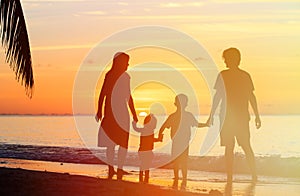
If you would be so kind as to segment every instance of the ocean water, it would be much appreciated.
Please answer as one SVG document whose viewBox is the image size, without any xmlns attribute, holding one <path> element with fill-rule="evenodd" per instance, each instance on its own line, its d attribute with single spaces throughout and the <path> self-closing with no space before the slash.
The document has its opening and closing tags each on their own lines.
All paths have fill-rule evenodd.
<svg viewBox="0 0 300 196">
<path fill-rule="evenodd" d="M 71 147 L 83 147 L 96 148 L 97 141 L 98 125 L 95 121 L 93 116 L 77 116 L 75 120 L 72 116 L 18 116 L 4 115 L 0 117 L 0 143 L 28 145 L 50 146 Z M 283 116 L 262 116 L 262 127 L 257 130 L 254 126 L 253 118 L 250 123 L 251 135 L 251 143 L 256 156 L 269 156 L 292 157 L 300 157 L 300 115 L 287 115 Z M 200 156 L 200 149 L 209 130 L 208 128 L 198 128 L 192 130 L 192 138 L 190 146 L 190 155 L 195 156 Z M 167 129 L 164 134 L 164 143 L 155 143 L 155 151 L 159 153 L 169 153 L 170 147 L 170 141 L 169 132 Z M 205 156 L 217 156 L 224 154 L 224 148 L 219 145 L 218 137 Z M 129 145 L 129 151 L 137 151 L 139 144 L 139 134 L 131 130 Z M 165 118 L 159 118 L 157 126 L 157 131 Z M 206 116 L 200 116 L 199 121 L 205 122 L 207 118 Z M 236 153 L 242 152 L 241 148 L 236 146 Z M 80 121 L 76 126 L 75 121 Z M 82 123 L 85 127 L 80 127 Z"/>
<path fill-rule="evenodd" d="M 59 116 L 22 116 L 4 115 L 0 117 L 0 157 L 5 158 L 16 158 L 38 160 L 44 160 L 79 163 L 99 163 L 98 159 L 105 160 L 105 150 L 96 147 L 97 141 L 98 125 L 95 121 L 93 116 Z M 300 125 L 300 115 L 285 116 L 262 116 L 262 126 L 259 130 L 255 129 L 253 119 L 250 123 L 251 133 L 251 143 L 257 159 L 257 163 L 258 173 L 266 175 L 274 175 L 292 177 L 300 177 L 300 137 L 299 129 Z M 192 138 L 190 146 L 190 151 L 189 168 L 193 170 L 224 172 L 224 148 L 220 147 L 218 138 L 209 142 L 211 143 L 206 153 L 200 155 L 200 150 L 206 137 L 213 130 L 206 128 L 198 128 L 192 130 Z M 153 167 L 161 167 L 170 168 L 167 164 L 170 158 L 170 154 L 171 142 L 168 131 L 165 131 L 164 142 L 155 144 Z M 137 152 L 139 144 L 139 134 L 131 130 L 129 145 L 129 151 L 126 162 L 129 165 L 138 166 L 139 162 Z M 235 168 L 238 173 L 245 173 L 249 172 L 241 148 L 237 146 L 235 149 L 236 161 L 239 167 Z M 157 131 L 165 118 L 165 117 L 159 117 L 158 120 Z M 207 118 L 206 116 L 200 116 L 198 121 L 205 122 Z"/>
</svg>

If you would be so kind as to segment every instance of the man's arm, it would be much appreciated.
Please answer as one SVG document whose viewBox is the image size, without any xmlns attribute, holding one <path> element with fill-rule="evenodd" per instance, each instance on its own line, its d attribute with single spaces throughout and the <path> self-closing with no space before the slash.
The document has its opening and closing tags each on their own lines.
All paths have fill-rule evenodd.
<svg viewBox="0 0 300 196">
<path fill-rule="evenodd" d="M 208 123 L 198 123 L 197 127 L 199 128 L 208 127 L 209 126 Z"/>
<path fill-rule="evenodd" d="M 211 125 L 213 124 L 213 117 L 218 106 L 221 100 L 221 92 L 217 90 L 213 98 L 213 101 L 211 111 L 209 118 L 206 123 L 206 124 Z"/>
<path fill-rule="evenodd" d="M 198 119 L 197 121 L 193 114 L 191 114 L 191 124 L 194 128 L 195 127 L 199 128 L 208 127 L 208 124 L 206 123 L 202 123 L 198 122 Z"/>
<path fill-rule="evenodd" d="M 162 141 L 163 137 L 163 133 L 165 129 L 169 127 L 168 124 L 169 117 L 163 124 L 161 127 L 159 131 L 158 138 L 159 141 Z"/>
<path fill-rule="evenodd" d="M 256 97 L 255 96 L 253 92 L 251 92 L 249 100 L 252 108 L 254 112 L 255 116 L 255 124 L 257 129 L 259 129 L 261 126 L 261 122 L 258 110 Z"/>
</svg>

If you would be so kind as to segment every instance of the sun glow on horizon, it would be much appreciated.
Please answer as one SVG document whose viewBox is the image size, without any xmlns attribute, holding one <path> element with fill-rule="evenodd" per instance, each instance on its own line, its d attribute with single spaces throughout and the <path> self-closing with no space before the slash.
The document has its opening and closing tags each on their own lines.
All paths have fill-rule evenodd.
<svg viewBox="0 0 300 196">
<path fill-rule="evenodd" d="M 242 53 L 242 62 L 241 67 L 251 74 L 254 84 L 260 112 L 264 114 L 298 114 L 300 110 L 300 86 L 300 69 L 298 65 L 300 61 L 299 49 L 300 43 L 299 35 L 300 29 L 299 1 L 268 0 L 262 1 L 255 0 L 247 1 L 234 0 L 222 1 L 209 0 L 199 4 L 193 1 L 169 2 L 165 0 L 158 2 L 139 1 L 138 3 L 122 3 L 95 1 L 30 1 L 24 0 L 22 4 L 26 19 L 32 51 L 33 68 L 35 79 L 35 91 L 32 99 L 28 101 L 23 88 L 16 81 L 13 73 L 5 61 L 5 56 L 1 54 L 0 78 L 1 84 L 0 91 L 5 93 L 0 94 L 0 113 L 32 114 L 51 113 L 63 114 L 72 112 L 72 92 L 77 70 L 91 49 L 104 39 L 117 32 L 133 27 L 147 25 L 158 25 L 170 27 L 188 34 L 194 39 L 203 45 L 213 59 L 220 70 L 226 69 L 222 57 L 222 51 L 229 47 L 238 47 Z M 179 58 L 167 51 L 151 50 L 133 50 L 129 52 L 131 57 L 129 70 L 133 74 L 132 78 L 139 77 L 135 69 L 135 65 L 159 59 L 160 63 L 170 65 L 191 81 L 192 87 L 196 92 L 197 100 L 200 104 L 200 113 L 206 113 L 210 110 L 211 96 L 200 76 L 196 74 L 185 59 Z M 96 89 L 91 89 L 94 93 L 97 100 L 101 83 L 101 79 Z M 150 105 L 144 104 L 136 103 L 141 110 Z M 169 113 L 173 100 L 169 99 L 170 105 L 166 109 Z M 98 61 L 92 59 L 89 63 L 93 64 Z M 150 88 L 148 94 L 156 90 Z M 158 73 L 147 70 L 149 74 Z M 160 97 L 164 96 L 158 90 Z M 138 99 L 143 99 L 141 94 Z M 191 105 L 196 100 L 191 100 Z M 169 96 L 167 91 L 165 96 Z"/>
</svg>

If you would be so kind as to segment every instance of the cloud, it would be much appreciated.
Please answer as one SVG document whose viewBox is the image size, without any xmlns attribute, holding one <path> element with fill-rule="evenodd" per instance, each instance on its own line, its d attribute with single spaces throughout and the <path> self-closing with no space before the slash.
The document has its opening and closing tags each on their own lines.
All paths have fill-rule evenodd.
<svg viewBox="0 0 300 196">
<path fill-rule="evenodd" d="M 174 8 L 189 7 L 199 7 L 204 5 L 204 3 L 202 2 L 190 2 L 178 3 L 170 2 L 168 3 L 162 3 L 161 2 L 160 7 L 169 8 Z"/>
<path fill-rule="evenodd" d="M 47 2 L 45 3 L 52 2 L 84 2 L 87 0 L 24 0 L 21 2 L 27 3 L 36 2 L 40 3 Z"/>
<path fill-rule="evenodd" d="M 240 0 L 214 0 L 211 2 L 220 3 L 225 3 L 223 4 L 228 3 L 264 3 L 268 2 L 273 3 L 281 3 L 279 2 L 286 3 L 295 2 L 299 2 L 299 0 L 246 0 L 248 1 Z"/>
<path fill-rule="evenodd" d="M 39 51 L 56 50 L 73 49 L 78 49 L 91 48 L 95 46 L 94 44 L 83 44 L 79 45 L 63 45 L 47 46 L 42 46 L 32 47 L 31 50 L 34 51 Z"/>
<path fill-rule="evenodd" d="M 98 11 L 94 11 L 82 12 L 78 14 L 91 15 L 103 15 L 101 16 L 108 14 L 106 12 L 99 10 Z"/>
<path fill-rule="evenodd" d="M 177 7 L 181 7 L 183 6 L 179 3 L 164 3 L 160 5 L 162 6 L 160 7 L 166 7 L 170 8 L 171 7 L 172 8 Z"/>
<path fill-rule="evenodd" d="M 117 4 L 120 5 L 127 6 L 130 5 L 126 2 L 118 2 Z"/>
</svg>

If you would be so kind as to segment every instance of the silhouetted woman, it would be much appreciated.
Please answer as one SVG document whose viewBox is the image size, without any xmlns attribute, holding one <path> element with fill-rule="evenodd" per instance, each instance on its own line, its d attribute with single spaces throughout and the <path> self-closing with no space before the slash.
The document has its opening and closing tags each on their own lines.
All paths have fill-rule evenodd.
<svg viewBox="0 0 300 196">
<path fill-rule="evenodd" d="M 98 104 L 98 110 L 96 116 L 96 121 L 101 120 L 101 124 L 99 129 L 98 138 L 98 147 L 106 147 L 107 164 L 109 168 L 108 177 L 111 180 L 115 172 L 114 171 L 113 162 L 115 151 L 115 146 L 118 145 L 119 146 L 118 153 L 118 160 L 117 179 L 122 179 L 123 173 L 123 167 L 127 152 L 128 146 L 129 133 L 130 125 L 130 118 L 128 109 L 128 105 L 133 116 L 134 121 L 138 121 L 133 101 L 131 94 L 130 85 L 130 77 L 126 71 L 128 67 L 129 57 L 126 53 L 119 52 L 114 55 L 112 67 L 108 72 L 105 77 L 104 82 L 100 94 Z M 104 116 L 102 114 L 102 108 L 105 97 Z"/>
</svg>

